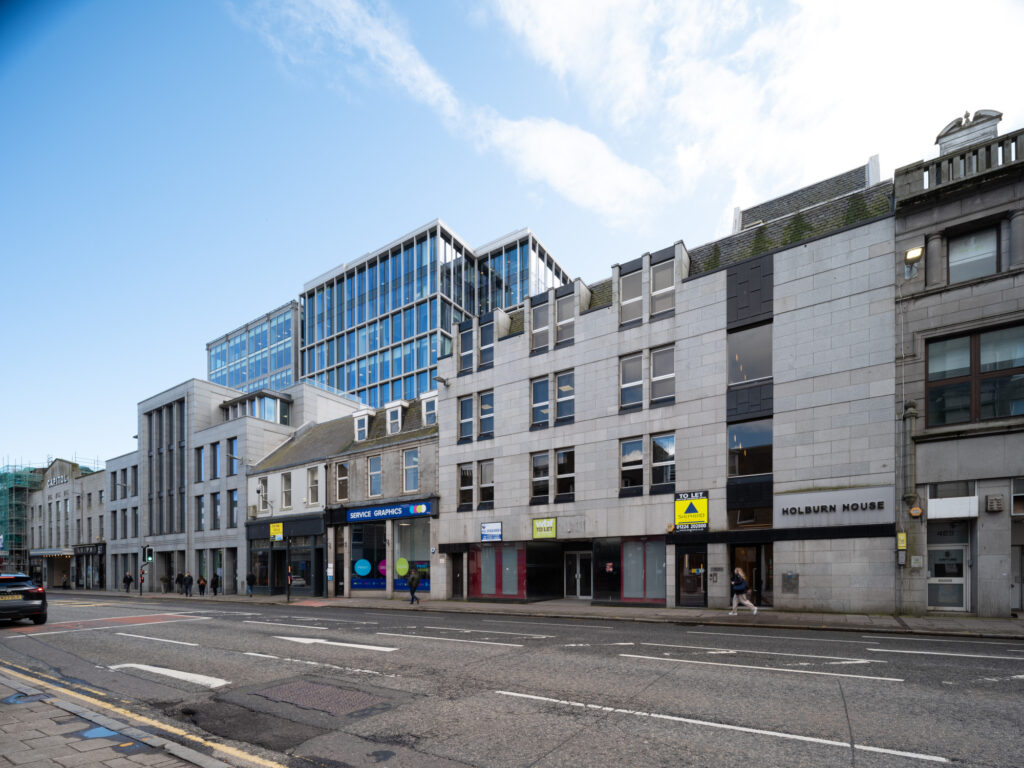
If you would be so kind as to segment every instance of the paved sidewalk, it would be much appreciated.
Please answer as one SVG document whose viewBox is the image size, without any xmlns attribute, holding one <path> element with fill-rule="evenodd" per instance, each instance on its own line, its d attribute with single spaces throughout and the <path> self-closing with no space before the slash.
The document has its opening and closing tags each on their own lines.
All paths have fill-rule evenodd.
<svg viewBox="0 0 1024 768">
<path fill-rule="evenodd" d="M 730 616 L 726 609 L 592 605 L 589 601 L 567 599 L 525 603 L 430 600 L 425 594 L 421 603 L 414 607 L 397 595 L 393 600 L 379 597 L 327 598 L 292 597 L 290 604 L 308 607 L 355 608 L 379 610 L 483 614 L 542 618 L 567 618 L 606 621 L 626 621 L 672 623 L 684 625 L 737 625 L 763 628 L 833 630 L 896 634 L 918 634 L 1011 639 L 1024 641 L 1024 618 L 983 618 L 960 614 L 896 615 L 782 611 L 769 608 L 761 608 L 756 617 L 745 609 L 737 616 Z M 175 594 L 101 591 L 51 591 L 51 595 L 66 597 L 104 596 L 135 599 L 169 599 L 193 605 L 234 604 L 287 604 L 285 595 L 228 595 L 187 597 Z"/>
<path fill-rule="evenodd" d="M 134 768 L 141 765 L 156 768 L 187 768 L 194 765 L 203 768 L 228 768 L 227 764 L 190 749 L 138 729 L 7 677 L 0 672 L 0 766 L 27 766 L 31 768 L 93 766 L 109 768 Z"/>
</svg>

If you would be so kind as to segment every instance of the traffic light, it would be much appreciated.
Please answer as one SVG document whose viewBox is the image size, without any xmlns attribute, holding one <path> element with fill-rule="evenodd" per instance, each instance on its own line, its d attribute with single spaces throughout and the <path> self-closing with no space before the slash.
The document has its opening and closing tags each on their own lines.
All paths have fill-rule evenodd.
<svg viewBox="0 0 1024 768">
<path fill-rule="evenodd" d="M 145 552 L 145 558 L 147 562 L 153 562 L 153 547 L 146 547 Z"/>
</svg>

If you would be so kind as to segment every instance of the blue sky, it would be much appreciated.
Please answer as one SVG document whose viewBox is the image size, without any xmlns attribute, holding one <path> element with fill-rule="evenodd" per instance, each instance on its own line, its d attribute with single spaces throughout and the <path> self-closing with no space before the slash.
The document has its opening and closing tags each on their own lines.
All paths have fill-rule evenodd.
<svg viewBox="0 0 1024 768">
<path fill-rule="evenodd" d="M 440 216 L 473 246 L 528 225 L 572 276 L 598 281 L 617 263 L 681 239 L 691 247 L 727 234 L 733 211 L 858 165 L 879 153 L 883 179 L 899 166 L 933 155 L 938 130 L 966 110 L 1001 109 L 1007 132 L 1024 125 L 1016 62 L 1024 3 L 976 2 L 970 17 L 987 35 L 984 45 L 958 44 L 961 4 L 940 2 L 785 3 L 564 0 L 404 3 L 346 0 L 154 2 L 56 0 L 0 4 L 0 302 L 7 320 L 0 463 L 42 463 L 49 456 L 103 461 L 134 449 L 137 402 L 191 377 L 205 377 L 205 342 L 297 296 L 304 282 Z"/>
</svg>

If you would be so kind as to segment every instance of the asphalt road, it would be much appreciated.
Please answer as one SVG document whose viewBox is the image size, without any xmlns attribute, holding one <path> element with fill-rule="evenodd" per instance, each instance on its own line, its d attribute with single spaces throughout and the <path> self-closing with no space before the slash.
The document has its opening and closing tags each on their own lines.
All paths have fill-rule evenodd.
<svg viewBox="0 0 1024 768">
<path fill-rule="evenodd" d="M 514 617 L 312 607 L 197 603 L 192 611 L 178 601 L 52 598 L 48 625 L 0 625 L 0 667 L 35 676 L 46 675 L 70 690 L 191 731 L 216 744 L 232 745 L 255 756 L 287 766 L 509 766 L 918 766 L 941 763 L 1012 768 L 1024 767 L 1024 642 L 669 625 L 626 622 L 518 619 Z M 246 759 L 214 752 L 219 759 L 246 766 Z"/>
</svg>

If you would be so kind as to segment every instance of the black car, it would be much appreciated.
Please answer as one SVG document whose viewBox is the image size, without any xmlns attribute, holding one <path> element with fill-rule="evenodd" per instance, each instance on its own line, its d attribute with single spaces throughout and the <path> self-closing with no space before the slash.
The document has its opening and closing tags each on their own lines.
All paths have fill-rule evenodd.
<svg viewBox="0 0 1024 768">
<path fill-rule="evenodd" d="M 27 575 L 23 573 L 1 573 L 0 578 L 0 619 L 13 620 L 29 618 L 37 625 L 44 624 L 47 620 L 47 606 L 46 593 L 44 587 L 38 585 Z"/>
</svg>

